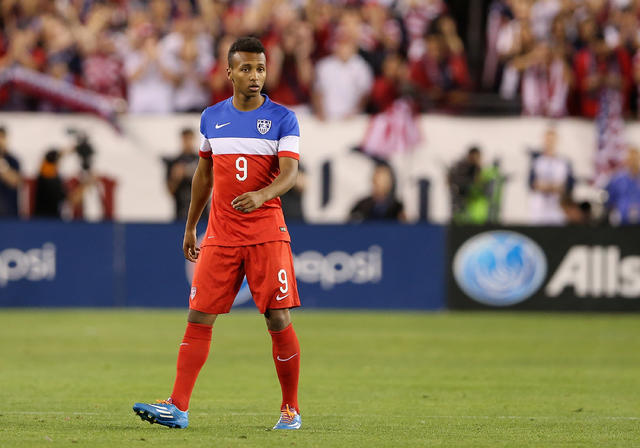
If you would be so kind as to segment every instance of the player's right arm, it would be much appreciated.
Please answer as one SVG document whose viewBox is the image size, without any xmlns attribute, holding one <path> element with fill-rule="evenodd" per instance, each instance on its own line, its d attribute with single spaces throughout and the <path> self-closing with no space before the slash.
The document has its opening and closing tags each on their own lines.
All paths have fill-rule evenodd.
<svg viewBox="0 0 640 448">
<path fill-rule="evenodd" d="M 199 249 L 197 246 L 197 241 L 196 226 L 200 218 L 212 191 L 213 183 L 212 159 L 201 157 L 192 180 L 191 199 L 188 214 L 183 243 L 183 249 L 185 258 L 192 262 L 196 262 L 199 254 Z"/>
</svg>

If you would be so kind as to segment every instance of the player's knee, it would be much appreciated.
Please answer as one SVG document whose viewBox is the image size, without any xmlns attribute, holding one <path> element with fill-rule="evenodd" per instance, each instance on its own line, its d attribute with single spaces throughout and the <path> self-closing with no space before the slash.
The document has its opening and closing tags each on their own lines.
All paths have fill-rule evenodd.
<svg viewBox="0 0 640 448">
<path fill-rule="evenodd" d="M 213 325 L 216 319 L 217 315 L 215 314 L 211 314 L 205 313 L 191 309 L 190 308 L 187 320 L 191 323 L 194 323 L 208 325 Z"/>
<path fill-rule="evenodd" d="M 267 321 L 267 325 L 269 330 L 274 331 L 279 331 L 284 329 L 291 323 L 290 318 L 289 311 L 286 309 L 282 310 L 278 309 L 279 310 L 267 310 L 265 313 L 265 317 Z"/>
</svg>

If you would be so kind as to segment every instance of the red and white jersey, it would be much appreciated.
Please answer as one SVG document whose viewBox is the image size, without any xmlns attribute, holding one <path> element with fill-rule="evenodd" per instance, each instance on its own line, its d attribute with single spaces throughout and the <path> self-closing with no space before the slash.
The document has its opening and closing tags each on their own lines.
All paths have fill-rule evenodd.
<svg viewBox="0 0 640 448">
<path fill-rule="evenodd" d="M 213 176 L 214 182 L 211 208 L 207 231 L 201 246 L 215 245 L 224 246 L 243 246 L 259 244 L 271 241 L 290 241 L 279 198 L 265 202 L 257 211 L 243 214 L 232 207 L 231 202 L 238 196 L 247 192 L 259 190 L 271 184 L 279 173 L 279 157 L 289 157 L 299 160 L 299 128 L 297 118 L 293 112 L 263 95 L 265 100 L 261 107 L 251 111 L 240 111 L 233 106 L 232 97 L 205 109 L 202 115 L 200 128 L 202 139 L 199 153 L 201 157 L 213 159 Z"/>
</svg>

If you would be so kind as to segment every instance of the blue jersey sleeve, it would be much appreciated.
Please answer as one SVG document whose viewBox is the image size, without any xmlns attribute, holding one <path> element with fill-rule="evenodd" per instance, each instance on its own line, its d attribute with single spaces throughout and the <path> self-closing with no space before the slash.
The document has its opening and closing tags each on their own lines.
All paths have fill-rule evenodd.
<svg viewBox="0 0 640 448">
<path fill-rule="evenodd" d="M 200 125 L 201 141 L 199 149 L 199 155 L 204 158 L 212 158 L 212 150 L 207 134 L 206 123 L 206 119 L 207 109 L 201 114 Z"/>
<path fill-rule="evenodd" d="M 299 126 L 297 118 L 294 112 L 289 111 L 284 118 L 280 128 L 280 132 L 279 139 L 288 136 L 300 136 Z"/>
<path fill-rule="evenodd" d="M 299 138 L 300 134 L 298 122 L 296 115 L 292 111 L 288 111 L 287 115 L 284 118 L 281 126 L 280 127 L 280 132 L 278 144 L 278 157 L 290 157 L 299 160 L 300 156 L 299 143 Z"/>
</svg>

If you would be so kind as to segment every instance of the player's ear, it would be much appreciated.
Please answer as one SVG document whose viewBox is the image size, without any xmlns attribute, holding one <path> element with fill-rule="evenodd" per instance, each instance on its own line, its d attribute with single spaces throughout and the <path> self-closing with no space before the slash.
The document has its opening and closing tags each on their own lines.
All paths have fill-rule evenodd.
<svg viewBox="0 0 640 448">
<path fill-rule="evenodd" d="M 226 72 L 227 70 L 227 75 L 228 79 L 230 79 L 233 83 L 233 79 L 231 75 L 231 67 L 227 67 Z"/>
</svg>

